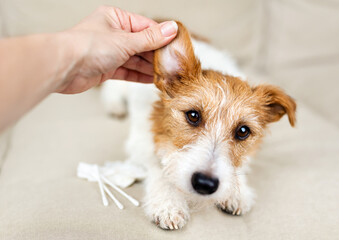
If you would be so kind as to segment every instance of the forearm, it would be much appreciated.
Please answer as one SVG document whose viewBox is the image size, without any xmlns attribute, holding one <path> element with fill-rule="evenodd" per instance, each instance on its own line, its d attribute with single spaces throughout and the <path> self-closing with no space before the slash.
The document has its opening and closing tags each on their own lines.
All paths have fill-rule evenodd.
<svg viewBox="0 0 339 240">
<path fill-rule="evenodd" d="M 72 94 L 83 92 L 95 86 L 108 79 L 120 79 L 138 82 L 149 83 L 153 82 L 153 56 L 152 51 L 169 43 L 176 35 L 178 27 L 174 21 L 157 24 L 153 21 L 139 15 L 130 13 L 114 7 L 102 6 L 74 27 L 61 33 L 36 35 L 0 40 L 0 132 L 6 127 L 15 121 L 49 94 L 53 92 Z"/>
<path fill-rule="evenodd" d="M 76 63 L 68 42 L 67 35 L 59 33 L 54 34 L 47 34 L 35 35 L 24 37 L 12 38 L 0 40 L 0 132 L 7 126 L 11 124 L 49 94 L 57 89 L 62 83 Z"/>
</svg>

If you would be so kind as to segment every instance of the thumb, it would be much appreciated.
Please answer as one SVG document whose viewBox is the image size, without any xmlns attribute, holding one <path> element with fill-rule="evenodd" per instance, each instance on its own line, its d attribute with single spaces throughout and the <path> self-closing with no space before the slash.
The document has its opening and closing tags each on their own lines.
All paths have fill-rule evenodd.
<svg viewBox="0 0 339 240">
<path fill-rule="evenodd" d="M 167 21 L 160 24 L 154 25 L 144 30 L 139 32 L 133 33 L 133 37 L 129 39 L 129 47 L 137 53 L 139 53 L 154 50 L 162 47 L 166 45 L 174 39 L 176 35 L 178 30 L 178 24 L 174 21 Z"/>
</svg>

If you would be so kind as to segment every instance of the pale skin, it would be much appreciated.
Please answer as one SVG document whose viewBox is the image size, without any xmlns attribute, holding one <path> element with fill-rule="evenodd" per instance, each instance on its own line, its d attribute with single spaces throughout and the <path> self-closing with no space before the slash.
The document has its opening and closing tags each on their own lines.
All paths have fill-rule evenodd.
<svg viewBox="0 0 339 240">
<path fill-rule="evenodd" d="M 176 22 L 170 21 L 159 24 L 148 18 L 116 8 L 107 6 L 102 6 L 74 27 L 62 32 L 47 34 L 42 34 L 4 39 L 0 40 L 0 132 L 12 124 L 33 107 L 51 93 L 75 94 L 83 92 L 109 79 L 117 79 L 145 83 L 151 83 L 153 79 L 153 51 L 167 44 L 176 37 L 177 29 Z"/>
</svg>

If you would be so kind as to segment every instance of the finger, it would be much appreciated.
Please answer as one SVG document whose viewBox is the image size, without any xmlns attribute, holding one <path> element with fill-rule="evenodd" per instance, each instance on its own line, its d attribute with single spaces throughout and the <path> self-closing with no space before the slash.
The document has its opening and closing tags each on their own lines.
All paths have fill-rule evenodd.
<svg viewBox="0 0 339 240">
<path fill-rule="evenodd" d="M 133 70 L 129 70 L 129 69 L 123 67 L 119 67 L 115 72 L 111 78 L 112 79 L 117 79 L 131 81 L 135 82 L 148 83 L 152 83 L 153 81 L 153 77 L 150 76 Z"/>
<path fill-rule="evenodd" d="M 154 52 L 152 51 L 147 51 L 149 52 L 144 52 L 136 54 L 137 55 L 141 57 L 147 61 L 151 63 L 153 63 L 154 57 Z"/>
<path fill-rule="evenodd" d="M 159 24 L 153 20 L 143 16 L 136 14 L 132 14 L 130 13 L 131 24 L 131 28 L 132 32 L 138 32 L 150 27 L 154 25 L 155 25 Z"/>
<path fill-rule="evenodd" d="M 123 10 L 118 8 L 105 6 L 107 7 L 106 8 L 112 18 L 111 20 L 116 24 L 120 25 L 120 28 L 126 31 L 131 32 L 138 32 L 157 24 L 155 21 L 146 17 Z"/>
<path fill-rule="evenodd" d="M 154 50 L 159 48 L 167 44 L 172 40 L 173 40 L 177 33 L 178 25 L 173 21 L 169 21 L 156 25 L 154 25 L 140 32 L 130 33 L 128 41 L 126 41 L 126 47 L 131 51 L 135 53 L 133 54 Z"/>
<path fill-rule="evenodd" d="M 137 71 L 148 75 L 153 76 L 153 65 L 149 62 L 138 56 L 133 56 L 122 66 L 128 69 Z"/>
</svg>

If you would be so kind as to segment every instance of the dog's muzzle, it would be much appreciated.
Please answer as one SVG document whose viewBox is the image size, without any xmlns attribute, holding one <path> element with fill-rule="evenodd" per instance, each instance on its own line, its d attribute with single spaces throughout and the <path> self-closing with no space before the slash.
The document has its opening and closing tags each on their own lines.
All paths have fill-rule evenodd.
<svg viewBox="0 0 339 240">
<path fill-rule="evenodd" d="M 211 177 L 204 174 L 200 172 L 195 172 L 197 173 L 194 173 L 191 179 L 191 182 L 194 189 L 197 193 L 204 195 L 208 195 L 214 193 L 218 188 L 219 184 L 219 180 L 216 178 Z"/>
</svg>

